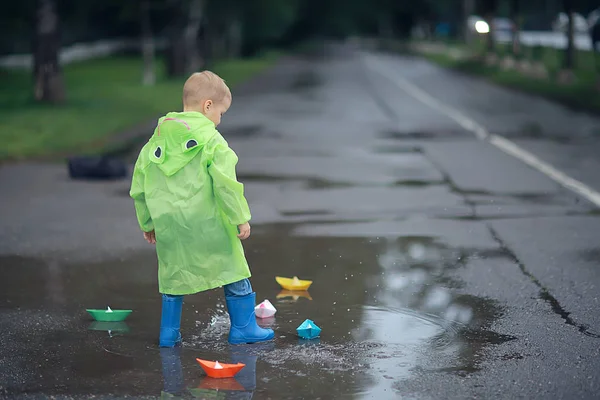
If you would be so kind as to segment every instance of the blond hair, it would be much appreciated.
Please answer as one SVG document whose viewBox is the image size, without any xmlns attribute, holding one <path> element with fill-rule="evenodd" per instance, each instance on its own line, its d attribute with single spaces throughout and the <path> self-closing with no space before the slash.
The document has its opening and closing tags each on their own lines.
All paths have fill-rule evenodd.
<svg viewBox="0 0 600 400">
<path fill-rule="evenodd" d="M 211 71 L 205 70 L 205 71 L 194 73 L 185 82 L 183 90 L 183 106 L 189 108 L 195 108 L 202 107 L 202 103 L 207 100 L 211 100 L 216 103 L 220 102 L 227 98 L 231 98 L 231 93 L 229 88 L 221 77 Z"/>
</svg>

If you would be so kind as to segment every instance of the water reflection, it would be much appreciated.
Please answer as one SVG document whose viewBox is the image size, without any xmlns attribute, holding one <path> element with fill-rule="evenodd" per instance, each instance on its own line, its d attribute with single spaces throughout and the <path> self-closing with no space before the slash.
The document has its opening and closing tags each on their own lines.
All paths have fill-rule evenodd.
<svg viewBox="0 0 600 400">
<path fill-rule="evenodd" d="M 305 298 L 312 301 L 312 297 L 311 297 L 309 292 L 307 291 L 294 291 L 283 289 L 276 296 L 277 299 L 287 299 L 291 300 L 296 301 L 301 298 Z"/>
<path fill-rule="evenodd" d="M 451 249 L 431 237 L 384 237 L 376 241 L 380 250 L 376 258 L 380 274 L 371 276 L 368 283 L 370 296 L 362 308 L 362 325 L 353 331 L 355 340 L 376 342 L 385 344 L 385 355 L 377 357 L 368 354 L 366 359 L 372 367 L 373 383 L 364 393 L 372 396 L 389 394 L 399 387 L 399 382 L 410 378 L 415 371 L 427 369 L 431 370 L 460 372 L 476 370 L 474 353 L 480 350 L 470 333 L 491 334 L 495 339 L 487 337 L 486 343 L 502 342 L 514 338 L 483 330 L 499 314 L 499 307 L 492 301 L 462 294 L 455 289 L 463 285 L 454 278 L 453 271 L 462 266 L 468 261 L 471 252 L 464 249 Z"/>
<path fill-rule="evenodd" d="M 173 348 L 160 348 L 160 354 L 163 378 L 163 389 L 161 393 L 161 398 L 165 394 L 173 396 L 181 396 L 184 394 L 185 386 L 183 374 L 183 370 L 181 360 L 181 348 L 177 347 Z"/>
<path fill-rule="evenodd" d="M 187 398 L 191 397 L 207 399 L 219 398 L 224 399 L 252 399 L 257 386 L 256 371 L 256 366 L 260 353 L 272 351 L 274 347 L 274 342 L 262 344 L 231 346 L 227 355 L 219 354 L 219 360 L 225 360 L 229 363 L 242 363 L 246 365 L 234 378 L 219 379 L 202 376 L 198 382 L 190 387 L 186 387 L 184 376 L 184 370 L 182 362 L 182 353 L 190 350 L 178 347 L 167 349 L 160 349 L 161 369 L 163 377 L 163 388 L 161 392 L 161 398 Z M 194 365 L 186 365 L 186 369 L 201 370 Z M 185 361 L 190 361 L 188 356 Z"/>
<path fill-rule="evenodd" d="M 88 329 L 96 331 L 107 331 L 109 338 L 117 335 L 122 334 L 129 333 L 130 329 L 126 322 L 122 321 L 115 322 L 99 321 L 94 321 L 89 325 Z"/>
</svg>

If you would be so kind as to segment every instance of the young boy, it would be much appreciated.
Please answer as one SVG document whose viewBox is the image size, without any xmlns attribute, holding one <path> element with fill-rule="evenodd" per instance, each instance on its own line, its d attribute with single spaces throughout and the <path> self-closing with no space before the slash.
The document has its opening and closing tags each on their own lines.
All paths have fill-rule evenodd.
<svg viewBox="0 0 600 400">
<path fill-rule="evenodd" d="M 162 295 L 162 311 L 159 346 L 172 347 L 181 342 L 180 326 L 183 296 L 223 286 L 231 324 L 228 340 L 231 344 L 251 343 L 269 340 L 275 336 L 273 330 L 260 328 L 256 323 L 254 311 L 255 295 L 248 279 L 251 275 L 241 242 L 250 236 L 250 211 L 243 193 L 243 186 L 236 178 L 235 167 L 239 158 L 216 129 L 232 101 L 231 92 L 223 80 L 213 72 L 206 71 L 190 75 L 183 88 L 183 112 L 172 112 L 159 119 L 153 135 L 141 151 L 134 169 L 130 195 L 134 200 L 137 218 L 145 239 L 157 247 L 159 291 Z"/>
</svg>

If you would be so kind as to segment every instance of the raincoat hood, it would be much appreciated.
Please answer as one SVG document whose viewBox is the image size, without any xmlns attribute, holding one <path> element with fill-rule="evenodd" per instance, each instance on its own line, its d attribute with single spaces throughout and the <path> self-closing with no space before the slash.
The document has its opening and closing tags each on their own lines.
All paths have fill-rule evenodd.
<svg viewBox="0 0 600 400">
<path fill-rule="evenodd" d="M 156 129 L 148 144 L 147 148 L 149 160 L 157 165 L 160 170 L 167 176 L 172 176 L 180 170 L 191 161 L 210 139 L 217 133 L 214 123 L 201 113 L 197 112 L 171 112 L 159 119 Z"/>
</svg>

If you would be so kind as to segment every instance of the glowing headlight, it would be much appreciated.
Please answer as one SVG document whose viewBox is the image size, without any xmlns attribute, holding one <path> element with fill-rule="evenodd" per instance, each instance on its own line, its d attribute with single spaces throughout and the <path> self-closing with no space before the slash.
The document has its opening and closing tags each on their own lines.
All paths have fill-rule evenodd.
<svg viewBox="0 0 600 400">
<path fill-rule="evenodd" d="M 475 23 L 475 30 L 479 33 L 489 33 L 489 24 L 482 20 L 480 20 Z"/>
</svg>

